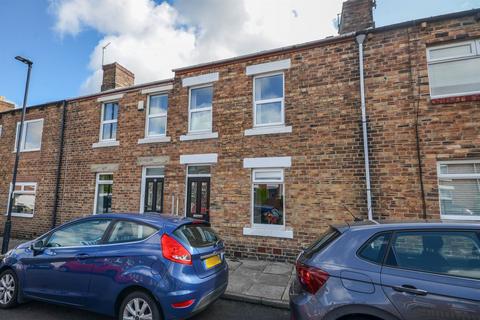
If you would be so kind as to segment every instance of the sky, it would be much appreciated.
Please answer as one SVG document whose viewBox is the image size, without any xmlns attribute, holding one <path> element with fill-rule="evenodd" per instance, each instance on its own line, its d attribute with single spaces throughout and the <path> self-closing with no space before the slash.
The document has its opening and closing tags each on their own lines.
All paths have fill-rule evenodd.
<svg viewBox="0 0 480 320">
<path fill-rule="evenodd" d="M 320 39 L 337 33 L 334 20 L 341 11 L 342 0 L 114 0 L 0 0 L 0 95 L 18 105 L 22 104 L 27 67 L 13 58 L 18 55 L 25 56 L 34 62 L 32 72 L 28 105 L 33 105 L 99 91 L 101 81 L 102 47 L 110 42 L 105 51 L 105 63 L 118 62 L 134 73 L 136 84 L 173 77 L 172 69 L 253 52 Z M 377 27 L 414 19 L 476 8 L 480 8 L 480 0 L 378 0 L 374 16 Z"/>
</svg>

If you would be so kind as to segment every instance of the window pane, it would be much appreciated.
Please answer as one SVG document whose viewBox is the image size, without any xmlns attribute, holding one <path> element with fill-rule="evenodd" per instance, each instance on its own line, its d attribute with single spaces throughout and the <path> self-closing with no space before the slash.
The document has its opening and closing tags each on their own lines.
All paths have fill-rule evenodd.
<svg viewBox="0 0 480 320">
<path fill-rule="evenodd" d="M 166 133 L 166 117 L 156 117 L 154 118 L 149 118 L 148 135 L 151 136 L 165 135 Z"/>
<path fill-rule="evenodd" d="M 467 56 L 472 54 L 472 44 L 468 43 L 452 47 L 436 49 L 431 49 L 430 52 L 430 59 L 441 59 L 445 58 L 446 59 L 454 57 Z"/>
<path fill-rule="evenodd" d="M 16 213 L 27 214 L 33 214 L 34 212 L 35 200 L 35 196 L 36 195 L 15 193 L 14 195 L 12 212 Z"/>
<path fill-rule="evenodd" d="M 387 260 L 388 264 L 402 268 L 437 273 L 480 279 L 480 240 L 477 233 L 471 232 L 452 232 L 409 232 L 399 233 L 393 244 Z"/>
<path fill-rule="evenodd" d="M 480 217 L 480 179 L 441 179 L 439 182 L 439 193 L 441 204 L 441 215 L 456 215 L 465 216 L 465 218 L 474 217 Z"/>
<path fill-rule="evenodd" d="M 275 103 L 257 104 L 256 107 L 256 124 L 261 124 L 278 123 L 282 122 L 281 107 L 281 102 L 273 102 Z"/>
<path fill-rule="evenodd" d="M 159 114 L 163 114 L 167 113 L 168 103 L 168 95 L 157 95 L 153 96 L 150 96 L 149 99 L 150 99 L 149 104 L 149 114 L 152 115 Z"/>
<path fill-rule="evenodd" d="M 283 172 L 280 170 L 273 170 L 269 171 L 254 171 L 254 180 L 257 181 L 265 180 L 276 181 L 282 181 L 283 179 Z"/>
<path fill-rule="evenodd" d="M 471 174 L 480 173 L 480 163 L 461 163 L 457 164 L 444 164 L 440 165 L 440 172 L 443 174 Z"/>
<path fill-rule="evenodd" d="M 113 175 L 111 174 L 100 174 L 99 176 L 99 180 L 102 181 L 113 181 Z"/>
<path fill-rule="evenodd" d="M 480 58 L 473 59 L 469 59 L 429 65 L 430 85 L 432 89 L 432 95 L 437 96 L 442 95 L 468 93 L 480 91 L 480 77 L 478 76 L 480 73 Z"/>
<path fill-rule="evenodd" d="M 213 88 L 214 87 L 202 87 L 204 88 L 191 89 L 191 98 L 190 109 L 193 110 L 195 109 L 211 107 L 212 106 Z"/>
<path fill-rule="evenodd" d="M 108 103 L 104 104 L 104 120 L 116 120 L 118 117 L 118 103 L 114 102 L 116 103 Z"/>
<path fill-rule="evenodd" d="M 115 140 L 116 138 L 117 127 L 117 123 L 109 123 L 103 125 L 103 133 L 102 138 L 105 140 Z"/>
<path fill-rule="evenodd" d="M 390 234 L 383 234 L 378 236 L 372 240 L 364 247 L 360 253 L 361 257 L 375 263 L 381 264 L 385 255 L 388 244 L 390 238 Z"/>
<path fill-rule="evenodd" d="M 192 131 L 211 130 L 212 121 L 211 118 L 211 111 L 203 111 L 199 112 L 192 112 L 191 115 L 191 119 L 190 130 Z"/>
<path fill-rule="evenodd" d="M 263 100 L 279 98 L 283 98 L 283 75 L 279 74 L 279 75 L 257 78 L 255 80 L 255 101 Z"/>
<path fill-rule="evenodd" d="M 25 140 L 24 149 L 27 150 L 32 149 L 36 149 L 40 148 L 41 144 L 42 133 L 43 123 L 42 121 L 36 121 L 34 122 L 29 122 L 25 123 L 26 128 L 25 129 Z"/>
<path fill-rule="evenodd" d="M 149 176 L 163 176 L 164 174 L 164 168 L 162 167 L 158 167 L 160 168 L 147 168 L 146 171 L 146 175 Z"/>
<path fill-rule="evenodd" d="M 112 211 L 112 184 L 99 184 L 98 186 L 97 203 L 97 208 L 96 213 L 100 214 L 103 213 L 111 213 Z"/>
<path fill-rule="evenodd" d="M 283 225 L 283 184 L 254 184 L 254 224 L 264 224 Z"/>
<path fill-rule="evenodd" d="M 79 246 L 86 246 L 99 244 L 111 220 L 105 219 L 100 219 L 96 220 L 93 220 L 77 223 L 71 226 L 66 227 L 53 233 L 47 244 L 47 247 L 56 247 Z"/>
<path fill-rule="evenodd" d="M 211 171 L 209 170 L 211 169 L 210 166 L 189 166 L 188 169 L 188 174 L 210 174 Z"/>
<path fill-rule="evenodd" d="M 137 241 L 145 239 L 153 234 L 157 231 L 155 228 L 146 225 L 142 225 L 134 222 L 128 221 L 121 221 L 117 223 L 113 229 L 108 242 L 111 243 Z"/>
</svg>

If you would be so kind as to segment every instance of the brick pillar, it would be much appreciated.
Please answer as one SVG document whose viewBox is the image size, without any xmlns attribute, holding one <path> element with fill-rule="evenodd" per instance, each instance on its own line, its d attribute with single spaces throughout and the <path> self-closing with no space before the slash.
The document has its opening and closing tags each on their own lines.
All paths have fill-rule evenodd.
<svg viewBox="0 0 480 320">
<path fill-rule="evenodd" d="M 1 112 L 9 110 L 14 109 L 14 104 L 9 102 L 5 101 L 5 98 L 0 96 L 0 112 Z"/>
<path fill-rule="evenodd" d="M 339 32 L 339 34 L 343 34 L 366 29 L 376 26 L 373 19 L 373 9 L 376 5 L 375 0 L 348 0 L 343 3 Z"/>
<path fill-rule="evenodd" d="M 111 64 L 103 65 L 103 79 L 101 89 L 101 91 L 111 90 L 112 89 L 131 86 L 134 84 L 134 74 L 126 68 L 115 62 Z"/>
</svg>

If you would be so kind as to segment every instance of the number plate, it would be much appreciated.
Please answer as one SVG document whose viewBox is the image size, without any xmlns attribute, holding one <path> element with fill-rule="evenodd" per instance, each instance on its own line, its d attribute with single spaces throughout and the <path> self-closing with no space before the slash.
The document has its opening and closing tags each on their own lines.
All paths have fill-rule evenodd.
<svg viewBox="0 0 480 320">
<path fill-rule="evenodd" d="M 207 269 L 213 268 L 221 263 L 221 258 L 217 255 L 210 257 L 206 259 L 205 260 L 205 265 Z"/>
</svg>

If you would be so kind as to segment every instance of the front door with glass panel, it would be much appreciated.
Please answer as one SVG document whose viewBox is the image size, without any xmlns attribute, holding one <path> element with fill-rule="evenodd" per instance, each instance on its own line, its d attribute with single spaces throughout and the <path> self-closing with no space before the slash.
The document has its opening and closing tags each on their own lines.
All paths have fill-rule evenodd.
<svg viewBox="0 0 480 320">
<path fill-rule="evenodd" d="M 150 212 L 163 213 L 164 175 L 164 167 L 158 168 L 146 168 L 145 173 L 145 178 L 144 201 L 144 212 Z"/>
<path fill-rule="evenodd" d="M 187 203 L 187 216 L 192 218 L 206 220 L 204 221 L 209 221 L 210 180 L 210 177 L 188 177 Z"/>
</svg>

